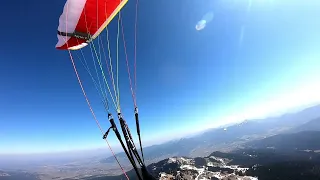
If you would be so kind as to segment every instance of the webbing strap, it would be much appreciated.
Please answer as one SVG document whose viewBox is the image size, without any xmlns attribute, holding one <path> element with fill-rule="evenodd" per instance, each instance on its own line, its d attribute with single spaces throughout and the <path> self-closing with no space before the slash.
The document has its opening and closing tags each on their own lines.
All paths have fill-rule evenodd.
<svg viewBox="0 0 320 180">
<path fill-rule="evenodd" d="M 87 40 L 85 41 L 90 41 L 92 36 L 90 34 L 86 33 L 78 32 L 76 31 L 72 33 L 68 33 L 59 31 L 57 31 L 57 34 L 63 36 L 74 37 L 80 39 Z"/>
</svg>

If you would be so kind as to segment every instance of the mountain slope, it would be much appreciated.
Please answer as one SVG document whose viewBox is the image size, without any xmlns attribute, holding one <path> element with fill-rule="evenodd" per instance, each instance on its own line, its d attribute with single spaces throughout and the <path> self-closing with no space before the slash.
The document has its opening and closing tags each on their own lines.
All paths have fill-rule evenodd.
<svg viewBox="0 0 320 180">
<path fill-rule="evenodd" d="M 300 132 L 291 134 L 281 134 L 269 137 L 261 140 L 255 141 L 250 142 L 246 144 L 247 147 L 256 148 L 260 149 L 271 148 L 283 150 L 320 150 L 320 131 L 304 131 Z"/>
<path fill-rule="evenodd" d="M 294 132 L 307 131 L 320 131 L 320 117 L 315 119 L 314 119 L 291 130 L 290 132 Z"/>
</svg>

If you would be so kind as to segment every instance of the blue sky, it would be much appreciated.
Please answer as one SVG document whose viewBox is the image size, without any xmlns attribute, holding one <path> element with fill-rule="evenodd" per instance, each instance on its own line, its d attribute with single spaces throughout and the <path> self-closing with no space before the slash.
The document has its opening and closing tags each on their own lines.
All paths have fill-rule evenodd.
<svg viewBox="0 0 320 180">
<path fill-rule="evenodd" d="M 296 1 L 245 1 L 192 0 L 188 1 L 147 1 L 141 0 L 139 9 L 137 72 L 137 95 L 143 139 L 146 144 L 154 144 L 199 130 L 247 118 L 266 115 L 291 107 L 317 102 L 319 89 L 320 45 L 320 22 L 316 19 L 320 14 L 318 10 L 320 3 L 313 2 L 303 3 Z M 46 152 L 103 147 L 104 142 L 90 112 L 80 89 L 67 52 L 55 49 L 58 20 L 66 0 L 45 2 L 37 0 L 31 0 L 18 3 L 13 1 L 3 2 L 0 9 L 2 20 L 0 54 L 0 133 L 0 153 L 15 153 Z M 130 127 L 134 133 L 133 107 L 126 68 L 123 49 L 120 49 L 120 77 L 121 107 Z M 134 1 L 129 0 L 123 11 L 123 21 L 130 63 L 133 63 L 134 21 Z M 96 92 L 87 73 L 83 71 L 79 74 L 85 80 L 85 87 L 100 122 L 106 131 L 109 125 L 106 115 L 96 96 Z M 194 26 L 206 12 L 214 12 L 214 19 L 201 31 L 197 31 Z M 117 24 L 115 20 L 109 25 L 112 50 L 115 50 Z M 109 137 L 110 142 L 116 149 L 119 145 L 113 135 Z M 81 65 L 77 60 L 77 64 L 80 69 Z"/>
</svg>

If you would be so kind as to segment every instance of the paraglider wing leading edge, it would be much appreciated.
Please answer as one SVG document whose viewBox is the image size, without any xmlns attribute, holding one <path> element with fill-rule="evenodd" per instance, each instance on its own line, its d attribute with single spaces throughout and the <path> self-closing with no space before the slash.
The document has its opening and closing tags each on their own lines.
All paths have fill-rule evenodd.
<svg viewBox="0 0 320 180">
<path fill-rule="evenodd" d="M 84 47 L 91 41 L 97 37 L 127 2 L 129 0 L 105 0 L 101 1 L 93 0 L 67 0 L 62 13 L 59 19 L 58 34 L 57 33 L 58 41 L 55 48 L 65 50 L 76 50 Z"/>
</svg>

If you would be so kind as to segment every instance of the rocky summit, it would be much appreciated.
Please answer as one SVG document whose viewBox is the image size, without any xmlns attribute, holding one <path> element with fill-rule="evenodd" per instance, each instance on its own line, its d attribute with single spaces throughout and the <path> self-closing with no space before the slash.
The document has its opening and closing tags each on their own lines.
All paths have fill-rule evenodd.
<svg viewBox="0 0 320 180">
<path fill-rule="evenodd" d="M 248 168 L 241 167 L 238 165 L 228 165 L 232 161 L 229 159 L 216 157 L 214 156 L 210 156 L 205 158 L 199 157 L 195 158 L 179 157 L 175 157 L 166 159 L 157 163 L 151 165 L 152 169 L 154 173 L 160 175 L 159 179 L 164 180 L 172 179 L 181 180 L 209 180 L 213 179 L 222 180 L 226 179 L 231 180 L 257 180 L 257 177 L 247 176 L 245 174 Z"/>
</svg>

